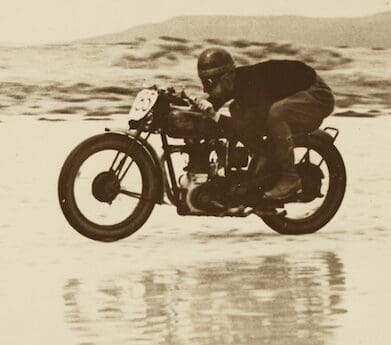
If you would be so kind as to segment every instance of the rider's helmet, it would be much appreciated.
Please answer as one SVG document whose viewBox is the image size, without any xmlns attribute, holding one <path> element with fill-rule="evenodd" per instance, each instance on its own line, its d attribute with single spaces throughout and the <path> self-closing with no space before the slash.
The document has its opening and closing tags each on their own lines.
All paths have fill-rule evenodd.
<svg viewBox="0 0 391 345">
<path fill-rule="evenodd" d="M 220 76 L 233 70 L 235 66 L 233 58 L 229 52 L 222 48 L 216 47 L 205 49 L 199 56 L 197 64 L 198 74 L 201 80 L 212 78 L 212 79 Z"/>
</svg>

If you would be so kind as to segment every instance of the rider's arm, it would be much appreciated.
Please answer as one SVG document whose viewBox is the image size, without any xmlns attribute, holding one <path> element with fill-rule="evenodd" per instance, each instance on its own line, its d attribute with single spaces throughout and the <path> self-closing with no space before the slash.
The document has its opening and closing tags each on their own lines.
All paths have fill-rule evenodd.
<svg viewBox="0 0 391 345">
<path fill-rule="evenodd" d="M 217 115 L 214 120 L 216 121 L 220 129 L 225 133 L 230 136 L 237 136 L 237 129 L 231 116 L 224 115 L 218 110 L 216 110 Z M 229 110 L 230 114 L 232 114 L 234 102 L 231 102 L 229 106 Z M 214 109 L 220 109 L 220 107 L 224 104 L 218 104 L 218 107 L 214 106 Z"/>
<path fill-rule="evenodd" d="M 217 121 L 218 125 L 222 130 L 225 133 L 229 136 L 235 136 L 236 134 L 236 130 L 233 121 L 231 117 L 225 115 L 219 114 Z"/>
</svg>

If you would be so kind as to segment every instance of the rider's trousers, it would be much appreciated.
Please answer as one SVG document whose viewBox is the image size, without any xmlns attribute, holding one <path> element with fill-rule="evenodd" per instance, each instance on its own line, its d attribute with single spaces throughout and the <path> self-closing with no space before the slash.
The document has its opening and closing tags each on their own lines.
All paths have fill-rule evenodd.
<svg viewBox="0 0 391 345">
<path fill-rule="evenodd" d="M 310 132 L 318 128 L 322 122 L 324 118 L 331 114 L 334 108 L 335 103 L 333 94 L 331 90 L 318 75 L 316 81 L 309 89 L 300 91 L 293 95 L 274 103 L 271 107 L 267 119 L 267 128 L 271 137 L 281 138 L 279 131 L 282 121 L 286 123 L 290 128 L 293 134 L 303 132 Z"/>
<path fill-rule="evenodd" d="M 224 119 L 224 130 L 228 132 L 233 132 L 242 143 L 251 150 L 256 152 L 259 146 L 261 137 L 266 134 L 272 138 L 278 139 L 282 139 L 297 133 L 306 132 L 310 132 L 318 128 L 324 119 L 333 111 L 335 102 L 333 94 L 331 90 L 318 75 L 315 82 L 308 90 L 300 91 L 290 96 L 272 104 L 265 117 L 261 116 L 259 112 L 267 109 L 262 109 L 257 105 L 252 106 L 248 105 L 243 109 L 234 102 L 230 105 L 231 115 L 230 120 Z"/>
</svg>

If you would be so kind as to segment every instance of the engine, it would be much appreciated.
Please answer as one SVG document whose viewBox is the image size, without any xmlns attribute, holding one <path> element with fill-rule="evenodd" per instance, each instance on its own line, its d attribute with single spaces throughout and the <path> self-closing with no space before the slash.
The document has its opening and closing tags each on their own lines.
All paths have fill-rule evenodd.
<svg viewBox="0 0 391 345">
<path fill-rule="evenodd" d="M 208 141 L 201 141 L 189 140 L 187 143 L 187 152 L 189 157 L 188 166 L 184 169 L 186 173 L 179 177 L 180 195 L 180 201 L 178 207 L 178 213 L 183 215 L 188 214 L 198 215 L 215 214 L 220 213 L 225 209 L 230 206 L 229 192 L 231 188 L 245 178 L 248 170 L 244 170 L 248 165 L 248 151 L 243 147 L 237 147 L 226 142 L 214 140 Z"/>
</svg>

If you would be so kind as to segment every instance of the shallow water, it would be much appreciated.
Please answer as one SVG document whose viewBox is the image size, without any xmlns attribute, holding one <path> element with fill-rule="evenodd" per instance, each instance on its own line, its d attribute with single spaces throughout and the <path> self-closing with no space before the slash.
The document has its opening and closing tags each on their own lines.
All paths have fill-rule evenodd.
<svg viewBox="0 0 391 345">
<path fill-rule="evenodd" d="M 344 157 L 347 166 L 348 184 L 345 200 L 334 220 L 318 233 L 306 236 L 292 237 L 278 235 L 269 229 L 255 215 L 244 219 L 192 217 L 179 217 L 171 206 L 157 206 L 148 222 L 134 235 L 124 240 L 110 244 L 91 241 L 81 236 L 67 224 L 58 206 L 56 184 L 59 171 L 66 156 L 77 143 L 91 135 L 102 132 L 104 127 L 126 127 L 126 118 L 118 116 L 107 122 L 84 121 L 77 117 L 61 122 L 38 121 L 36 117 L 14 116 L 0 116 L 0 141 L 2 149 L 2 178 L 0 182 L 1 212 L 0 266 L 1 274 L 0 295 L 0 341 L 5 344 L 290 344 L 388 344 L 391 339 L 391 331 L 388 326 L 388 312 L 391 306 L 391 280 L 389 276 L 390 243 L 391 169 L 389 154 L 391 119 L 384 117 L 369 119 L 330 118 L 325 125 L 335 126 L 342 130 L 337 145 Z"/>
</svg>

